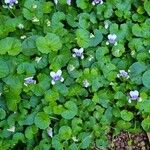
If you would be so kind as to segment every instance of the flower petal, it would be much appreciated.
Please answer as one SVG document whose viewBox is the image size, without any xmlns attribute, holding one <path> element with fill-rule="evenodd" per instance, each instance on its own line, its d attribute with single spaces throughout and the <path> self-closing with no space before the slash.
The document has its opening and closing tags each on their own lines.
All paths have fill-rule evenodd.
<svg viewBox="0 0 150 150">
<path fill-rule="evenodd" d="M 61 76 L 62 72 L 61 70 L 58 70 L 56 73 L 57 76 Z"/>
<path fill-rule="evenodd" d="M 112 34 L 112 39 L 116 40 L 115 39 L 117 38 L 116 34 Z"/>
<path fill-rule="evenodd" d="M 54 79 L 53 81 L 52 79 L 51 84 L 54 85 L 55 83 Z"/>
<path fill-rule="evenodd" d="M 15 126 L 10 127 L 12 128 L 7 129 L 7 131 L 14 132 L 15 132 Z"/>
<path fill-rule="evenodd" d="M 76 55 L 74 54 L 71 55 L 74 57 L 76 57 Z"/>
<path fill-rule="evenodd" d="M 51 73 L 50 71 L 50 75 L 53 79 L 55 77 L 56 73 L 52 71 Z"/>
<path fill-rule="evenodd" d="M 131 99 L 129 99 L 128 102 L 131 103 Z"/>
<path fill-rule="evenodd" d="M 75 53 L 79 51 L 77 48 L 75 48 L 71 51 L 75 52 Z"/>
<path fill-rule="evenodd" d="M 130 91 L 130 96 L 132 97 L 136 95 L 137 96 L 139 96 L 139 92 L 136 90 L 134 91 Z"/>
<path fill-rule="evenodd" d="M 67 0 L 67 4 L 70 5 L 71 5 L 71 0 Z"/>
<path fill-rule="evenodd" d="M 83 53 L 84 49 L 82 48 L 81 47 L 78 51 L 81 53 Z"/>
<path fill-rule="evenodd" d="M 57 6 L 58 3 L 58 0 L 54 0 L 54 2 Z"/>
<path fill-rule="evenodd" d="M 64 80 L 64 78 L 62 76 L 60 81 L 63 82 Z"/>
<path fill-rule="evenodd" d="M 48 135 L 51 137 L 53 137 L 53 131 L 51 127 L 50 126 L 47 130 Z"/>
<path fill-rule="evenodd" d="M 25 81 L 29 80 L 33 80 L 33 75 L 32 77 L 28 77 L 24 79 Z"/>
<path fill-rule="evenodd" d="M 81 58 L 82 60 L 84 57 L 84 55 L 82 55 Z"/>
</svg>

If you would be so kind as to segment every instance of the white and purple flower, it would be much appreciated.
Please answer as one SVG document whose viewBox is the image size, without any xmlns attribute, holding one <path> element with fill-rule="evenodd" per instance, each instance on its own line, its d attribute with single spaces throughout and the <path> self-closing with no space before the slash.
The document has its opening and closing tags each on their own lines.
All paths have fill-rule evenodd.
<svg viewBox="0 0 150 150">
<path fill-rule="evenodd" d="M 70 5 L 71 5 L 71 0 L 67 0 L 67 4 Z"/>
<path fill-rule="evenodd" d="M 80 57 L 82 60 L 84 58 L 83 51 L 85 50 L 82 48 L 79 49 L 75 48 L 73 50 L 74 54 L 71 56 L 76 57 Z"/>
<path fill-rule="evenodd" d="M 86 88 L 89 87 L 90 84 L 89 84 L 88 80 L 84 80 L 83 82 L 83 86 Z"/>
<path fill-rule="evenodd" d="M 21 23 L 19 24 L 18 25 L 19 30 L 20 29 L 24 29 L 24 25 Z"/>
<path fill-rule="evenodd" d="M 72 139 L 74 142 L 78 142 L 80 140 L 76 138 L 78 137 L 73 136 Z"/>
<path fill-rule="evenodd" d="M 11 8 L 13 8 L 14 5 L 18 3 L 18 0 L 6 0 L 4 1 L 6 5 L 7 5 Z"/>
<path fill-rule="evenodd" d="M 14 132 L 15 132 L 15 126 L 13 126 L 9 128 L 8 127 L 7 131 Z"/>
<path fill-rule="evenodd" d="M 108 21 L 104 21 L 104 28 L 107 29 L 109 28 L 109 24 Z"/>
<path fill-rule="evenodd" d="M 54 0 L 54 2 L 57 6 L 58 3 L 58 0 Z"/>
<path fill-rule="evenodd" d="M 24 85 L 27 86 L 30 84 L 36 84 L 36 80 L 33 79 L 33 75 L 32 77 L 28 77 L 24 79 Z"/>
<path fill-rule="evenodd" d="M 128 101 L 130 104 L 133 99 L 135 101 L 136 100 L 140 102 L 142 101 L 142 100 L 139 95 L 139 92 L 136 90 L 132 91 L 130 91 L 129 94 L 130 97 Z"/>
<path fill-rule="evenodd" d="M 108 37 L 108 42 L 107 40 L 106 45 L 112 44 L 117 45 L 117 40 L 116 42 L 117 36 L 116 34 L 109 34 Z"/>
<path fill-rule="evenodd" d="M 94 38 L 96 36 L 92 33 L 90 33 L 90 38 Z"/>
<path fill-rule="evenodd" d="M 117 74 L 118 79 L 119 78 L 122 77 L 128 79 L 129 77 L 128 71 L 127 73 L 125 70 L 119 70 L 119 74 Z"/>
<path fill-rule="evenodd" d="M 33 17 L 32 20 L 33 23 L 35 23 L 39 22 L 39 19 L 37 17 Z"/>
<path fill-rule="evenodd" d="M 55 83 L 57 82 L 55 81 L 59 81 L 63 82 L 64 80 L 64 78 L 62 76 L 61 78 L 62 72 L 63 71 L 59 70 L 56 72 L 52 72 L 54 71 L 50 72 L 50 76 L 53 78 L 51 82 L 53 86 Z"/>
<path fill-rule="evenodd" d="M 74 70 L 75 69 L 74 65 L 70 64 L 71 65 L 68 65 L 67 69 L 69 70 L 67 71 L 71 71 L 70 72 Z"/>
<path fill-rule="evenodd" d="M 41 57 L 36 57 L 35 60 L 38 64 L 41 60 L 43 58 Z"/>
<path fill-rule="evenodd" d="M 101 4 L 103 4 L 103 0 L 93 0 L 92 3 L 92 5 Z"/>
<path fill-rule="evenodd" d="M 47 130 L 47 133 L 52 139 L 53 135 L 53 130 L 50 126 Z"/>
</svg>

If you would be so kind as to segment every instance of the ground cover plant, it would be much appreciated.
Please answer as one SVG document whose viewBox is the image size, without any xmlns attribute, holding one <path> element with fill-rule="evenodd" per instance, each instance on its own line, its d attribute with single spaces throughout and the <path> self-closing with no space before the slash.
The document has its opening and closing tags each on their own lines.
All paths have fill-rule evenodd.
<svg viewBox="0 0 150 150">
<path fill-rule="evenodd" d="M 31 150 L 47 150 L 54 149 L 58 150 L 101 149 L 107 149 L 110 145 L 108 138 L 109 133 L 116 135 L 122 131 L 126 131 L 132 133 L 138 133 L 143 130 L 149 133 L 150 129 L 150 25 L 150 0 L 143 0 L 62 0 L 2 0 L 0 3 L 0 150 L 20 149 Z"/>
</svg>

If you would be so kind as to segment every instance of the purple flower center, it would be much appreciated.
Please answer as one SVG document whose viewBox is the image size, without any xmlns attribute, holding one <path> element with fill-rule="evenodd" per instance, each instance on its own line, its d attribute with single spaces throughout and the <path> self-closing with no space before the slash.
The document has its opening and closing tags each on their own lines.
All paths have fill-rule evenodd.
<svg viewBox="0 0 150 150">
<path fill-rule="evenodd" d="M 16 3 L 16 0 L 10 0 L 8 4 L 12 6 Z"/>
<path fill-rule="evenodd" d="M 131 99 L 133 100 L 137 100 L 138 98 L 138 96 L 136 95 L 132 95 Z"/>
<path fill-rule="evenodd" d="M 35 79 L 34 81 L 33 78 L 28 78 L 30 79 L 26 79 L 25 82 L 26 84 L 30 84 L 35 83 Z"/>
<path fill-rule="evenodd" d="M 116 42 L 115 39 L 111 38 L 110 37 L 109 42 L 110 44 L 114 44 Z"/>
<path fill-rule="evenodd" d="M 82 54 L 79 52 L 75 52 L 75 53 L 77 57 L 81 57 Z"/>
<path fill-rule="evenodd" d="M 128 73 L 124 71 L 122 71 L 121 73 L 120 71 L 120 76 L 124 77 L 128 77 Z"/>
<path fill-rule="evenodd" d="M 61 77 L 57 75 L 53 78 L 55 81 L 62 79 L 61 78 Z"/>
<path fill-rule="evenodd" d="M 100 3 L 101 0 L 95 0 L 93 1 L 97 4 Z"/>
</svg>

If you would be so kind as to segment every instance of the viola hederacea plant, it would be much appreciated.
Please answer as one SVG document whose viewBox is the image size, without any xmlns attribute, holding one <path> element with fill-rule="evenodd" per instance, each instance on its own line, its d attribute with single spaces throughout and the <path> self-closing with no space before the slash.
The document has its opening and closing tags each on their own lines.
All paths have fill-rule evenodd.
<svg viewBox="0 0 150 150">
<path fill-rule="evenodd" d="M 18 0 L 6 0 L 4 1 L 7 6 L 8 4 L 8 7 L 13 8 L 14 5 L 17 4 L 18 4 Z"/>
<path fill-rule="evenodd" d="M 15 150 L 19 149 L 32 150 L 88 150 L 99 149 L 103 150 L 110 149 L 110 150 L 117 149 L 116 141 L 112 140 L 122 132 L 129 134 L 138 133 L 146 134 L 150 132 L 150 29 L 150 0 L 57 0 L 1 0 L 0 17 L 0 150 Z M 133 147 L 133 142 L 129 140 L 125 145 L 127 149 L 140 149 Z"/>
<path fill-rule="evenodd" d="M 51 82 L 53 86 L 57 81 L 59 81 L 63 82 L 64 80 L 64 78 L 60 75 L 62 75 L 62 71 L 60 70 L 56 71 L 58 72 L 51 71 L 53 72 L 50 72 L 50 76 L 52 77 L 52 81 Z"/>
<path fill-rule="evenodd" d="M 33 77 L 28 77 L 24 79 L 24 85 L 27 86 L 31 84 L 36 84 L 36 80 L 32 79 L 35 77 L 31 76 Z"/>
<path fill-rule="evenodd" d="M 85 50 L 82 48 L 79 49 L 75 48 L 71 51 L 75 52 L 71 55 L 74 57 L 78 57 L 82 59 L 84 58 L 83 51 Z"/>
<path fill-rule="evenodd" d="M 120 77 L 128 79 L 129 77 L 128 71 L 127 73 L 125 70 L 119 70 L 119 74 L 118 72 L 117 77 L 120 78 Z"/>
<path fill-rule="evenodd" d="M 128 101 L 130 103 L 133 101 L 137 101 L 141 102 L 142 100 L 140 97 L 140 95 L 138 91 L 136 90 L 132 91 L 130 91 L 129 94 L 130 97 Z"/>
<path fill-rule="evenodd" d="M 117 36 L 116 34 L 109 34 L 108 37 L 108 42 L 107 40 L 106 45 L 113 44 L 113 45 L 117 45 L 117 40 L 116 42 Z"/>
<path fill-rule="evenodd" d="M 70 5 L 71 5 L 71 1 L 73 0 L 67 0 L 67 4 Z"/>
<path fill-rule="evenodd" d="M 47 134 L 51 137 L 53 137 L 53 130 L 50 126 L 47 130 Z"/>
<path fill-rule="evenodd" d="M 93 0 L 92 3 L 92 5 L 101 4 L 103 4 L 103 0 Z"/>
</svg>

